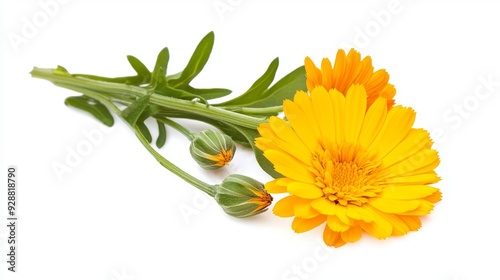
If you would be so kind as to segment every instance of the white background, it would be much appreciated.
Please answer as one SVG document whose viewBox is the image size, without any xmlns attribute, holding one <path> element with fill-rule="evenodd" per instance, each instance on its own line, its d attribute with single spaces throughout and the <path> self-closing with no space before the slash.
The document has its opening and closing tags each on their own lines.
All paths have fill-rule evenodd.
<svg viewBox="0 0 500 280">
<path fill-rule="evenodd" d="M 435 280 L 500 279 L 497 263 L 500 253 L 498 234 L 499 169 L 500 43 L 498 35 L 500 5 L 496 1 L 335 1 L 256 1 L 234 0 L 176 1 L 112 1 L 52 0 L 22 1 L 1 1 L 1 178 L 1 279 L 145 280 L 164 279 L 420 279 Z M 172 74 L 183 69 L 199 40 L 210 31 L 215 31 L 215 46 L 207 66 L 194 83 L 201 87 L 226 87 L 238 94 L 246 90 L 276 56 L 280 58 L 279 78 L 301 65 L 305 56 L 310 56 L 317 64 L 324 56 L 333 59 L 338 48 L 355 47 L 364 55 L 372 56 L 375 68 L 386 68 L 398 91 L 396 101 L 417 110 L 417 126 L 432 131 L 442 161 L 437 170 L 443 180 L 435 185 L 443 191 L 443 199 L 423 222 L 422 229 L 401 238 L 392 238 L 382 241 L 366 236 L 359 242 L 328 251 L 322 244 L 320 228 L 300 235 L 290 229 L 291 220 L 276 217 L 269 211 L 257 217 L 241 220 L 226 216 L 214 201 L 162 168 L 145 150 L 127 127 L 118 118 L 113 129 L 104 130 L 92 117 L 64 105 L 63 100 L 74 93 L 30 77 L 32 66 L 45 67 L 65 66 L 70 72 L 115 76 L 134 74 L 125 59 L 128 54 L 136 56 L 152 69 L 158 51 L 168 45 L 171 56 L 168 68 Z M 229 173 L 247 174 L 263 182 L 271 180 L 254 162 L 250 152 L 240 148 L 231 167 L 209 174 L 192 163 L 187 150 L 188 142 L 179 134 L 169 128 L 169 137 L 162 153 L 192 174 L 210 183 L 218 183 Z M 6 266 L 6 171 L 9 164 L 18 166 L 18 273 L 8 272 Z M 68 156 L 83 145 L 88 145 L 88 134 L 94 135 L 95 142 L 79 162 L 68 165 Z M 54 165 L 66 165 L 71 171 L 58 176 Z M 203 125 L 184 122 L 194 131 L 204 129 Z"/>
</svg>

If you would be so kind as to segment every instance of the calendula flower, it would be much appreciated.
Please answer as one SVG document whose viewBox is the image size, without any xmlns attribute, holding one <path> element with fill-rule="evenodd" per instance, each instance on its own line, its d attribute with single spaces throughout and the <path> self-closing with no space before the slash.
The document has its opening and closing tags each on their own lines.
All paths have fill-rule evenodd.
<svg viewBox="0 0 500 280">
<path fill-rule="evenodd" d="M 364 86 L 366 91 L 368 100 L 367 107 L 370 107 L 378 97 L 386 97 L 388 109 L 394 104 L 394 98 L 396 91 L 393 85 L 388 83 L 389 79 L 389 74 L 383 69 L 375 71 L 372 65 L 372 61 L 370 56 L 361 59 L 360 53 L 352 48 L 347 55 L 343 49 L 337 52 L 334 67 L 328 58 L 324 58 L 321 63 L 321 69 L 317 68 L 309 57 L 305 57 L 306 82 L 309 93 L 317 86 L 322 86 L 328 90 L 333 89 L 337 90 L 345 95 L 347 91 L 352 84 L 360 84 Z"/>
<path fill-rule="evenodd" d="M 273 212 L 279 217 L 293 217 L 292 228 L 295 232 L 302 233 L 325 223 L 323 238 L 327 245 L 338 247 L 359 240 L 363 231 L 379 239 L 402 235 L 419 229 L 421 225 L 420 217 L 429 214 L 436 202 L 442 200 L 439 189 L 428 185 L 440 181 L 434 169 L 439 165 L 438 153 L 431 148 L 432 143 L 427 130 L 412 128 L 416 113 L 410 108 L 395 106 L 388 110 L 389 100 L 380 96 L 375 97 L 372 104 L 368 109 L 367 91 L 363 85 L 353 85 L 341 91 L 336 89 L 327 90 L 322 86 L 314 87 L 310 94 L 298 90 L 293 101 L 285 100 L 283 104 L 286 121 L 277 117 L 272 117 L 258 128 L 261 137 L 256 139 L 256 144 L 274 166 L 275 170 L 283 176 L 265 184 L 265 189 L 271 193 L 286 193 L 290 194 L 274 204 Z"/>
<path fill-rule="evenodd" d="M 202 168 L 211 170 L 220 168 L 228 164 L 232 160 L 236 150 L 235 142 L 228 135 L 212 130 L 205 130 L 195 135 L 190 146 L 190 152 L 193 158 Z"/>
<path fill-rule="evenodd" d="M 225 178 L 221 184 L 215 186 L 215 193 L 214 198 L 227 214 L 235 217 L 242 218 L 253 216 L 266 211 L 268 206 L 272 203 L 272 197 L 265 191 L 263 184 L 249 177 L 243 175 L 233 174 Z"/>
</svg>

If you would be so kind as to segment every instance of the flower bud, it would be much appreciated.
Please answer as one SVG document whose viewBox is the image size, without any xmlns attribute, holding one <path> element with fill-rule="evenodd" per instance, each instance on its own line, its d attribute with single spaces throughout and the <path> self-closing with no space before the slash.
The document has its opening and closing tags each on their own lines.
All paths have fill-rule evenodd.
<svg viewBox="0 0 500 280">
<path fill-rule="evenodd" d="M 232 159 L 236 150 L 236 147 L 233 141 L 228 135 L 211 130 L 205 130 L 195 135 L 195 136 L 190 145 L 190 152 L 195 161 L 203 168 L 211 170 L 219 168 L 228 164 Z"/>
<path fill-rule="evenodd" d="M 225 178 L 220 185 L 216 185 L 214 198 L 227 214 L 240 218 L 249 217 L 264 212 L 271 203 L 273 198 L 264 190 L 263 184 L 249 177 L 241 175 L 232 174 Z"/>
</svg>

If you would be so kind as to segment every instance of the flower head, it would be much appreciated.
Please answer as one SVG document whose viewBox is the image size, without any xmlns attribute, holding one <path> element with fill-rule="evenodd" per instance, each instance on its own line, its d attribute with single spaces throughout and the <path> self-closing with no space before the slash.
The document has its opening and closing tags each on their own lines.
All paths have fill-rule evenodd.
<svg viewBox="0 0 500 280">
<path fill-rule="evenodd" d="M 325 57 L 321 63 L 321 69 L 317 68 L 309 57 L 305 57 L 306 82 L 309 93 L 317 86 L 323 86 L 326 90 L 335 89 L 345 95 L 347 91 L 352 84 L 360 84 L 364 86 L 366 91 L 368 100 L 367 105 L 368 109 L 378 97 L 382 97 L 386 98 L 388 108 L 392 107 L 394 103 L 394 98 L 396 91 L 393 85 L 388 83 L 389 79 L 389 74 L 383 69 L 375 71 L 372 65 L 371 57 L 367 56 L 361 60 L 360 54 L 352 48 L 347 55 L 343 49 L 337 52 L 335 63 L 333 67 L 329 59 Z"/>
<path fill-rule="evenodd" d="M 364 85 L 352 85 L 343 92 L 336 89 L 327 90 L 322 86 L 314 87 L 310 94 L 299 90 L 293 100 L 284 100 L 283 107 L 287 121 L 277 117 L 270 117 L 269 123 L 259 126 L 260 137 L 256 139 L 256 144 L 283 177 L 266 183 L 264 188 L 271 193 L 286 193 L 290 194 L 274 204 L 273 212 L 280 217 L 294 217 L 291 228 L 298 233 L 310 230 L 325 223 L 323 238 L 326 244 L 337 247 L 359 240 L 363 231 L 379 239 L 401 235 L 418 230 L 422 224 L 419 217 L 429 214 L 435 203 L 441 199 L 441 191 L 428 185 L 440 181 L 434 170 L 439 164 L 438 153 L 431 148 L 432 143 L 427 130 L 412 128 L 416 113 L 410 108 L 395 106 L 388 110 L 388 100 L 378 95 L 368 109 L 367 92 Z"/>
<path fill-rule="evenodd" d="M 205 130 L 195 135 L 194 139 L 192 141 L 189 149 L 194 160 L 203 168 L 211 170 L 220 168 L 228 164 L 232 159 L 236 150 L 236 147 L 233 140 L 228 135 L 211 130 Z"/>
<path fill-rule="evenodd" d="M 215 188 L 215 199 L 227 214 L 240 218 L 242 218 L 256 215 L 265 211 L 272 201 L 272 197 L 267 193 L 263 186 L 263 184 L 249 177 L 241 175 L 233 174 L 226 177 L 222 183 Z"/>
</svg>

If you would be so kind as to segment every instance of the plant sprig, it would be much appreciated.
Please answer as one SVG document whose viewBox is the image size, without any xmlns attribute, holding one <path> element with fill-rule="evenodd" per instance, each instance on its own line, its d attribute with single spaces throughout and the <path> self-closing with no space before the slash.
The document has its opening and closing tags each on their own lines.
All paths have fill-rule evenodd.
<svg viewBox="0 0 500 280">
<path fill-rule="evenodd" d="M 278 176 L 269 162 L 263 156 L 261 151 L 254 146 L 254 139 L 258 136 L 257 127 L 269 117 L 282 111 L 281 105 L 284 99 L 291 99 L 297 90 L 306 90 L 305 71 L 303 66 L 297 68 L 272 85 L 279 65 L 278 57 L 272 61 L 265 72 L 256 80 L 248 90 L 227 101 L 219 103 L 211 103 L 212 99 L 228 96 L 233 91 L 223 88 L 195 88 L 190 84 L 201 72 L 209 59 L 214 43 L 214 33 L 210 31 L 199 43 L 186 66 L 181 72 L 167 75 L 167 68 L 170 56 L 168 48 L 163 48 L 158 55 L 152 72 L 139 59 L 130 55 L 126 58 L 136 73 L 132 76 L 116 77 L 106 77 L 84 74 L 72 74 L 61 66 L 51 69 L 34 68 L 30 74 L 34 77 L 44 79 L 52 82 L 58 86 L 84 94 L 70 97 L 65 100 L 65 104 L 87 112 L 107 126 L 114 125 L 114 119 L 107 106 L 98 100 L 124 105 L 124 109 L 120 111 L 120 115 L 132 128 L 137 128 L 149 143 L 153 141 L 149 128 L 143 123 L 150 118 L 156 119 L 159 131 L 156 145 L 160 149 L 166 142 L 165 118 L 183 118 L 201 121 L 218 128 L 239 143 L 253 149 L 259 165 L 269 174 L 274 177 Z"/>
</svg>

